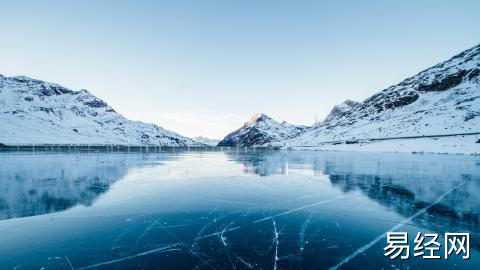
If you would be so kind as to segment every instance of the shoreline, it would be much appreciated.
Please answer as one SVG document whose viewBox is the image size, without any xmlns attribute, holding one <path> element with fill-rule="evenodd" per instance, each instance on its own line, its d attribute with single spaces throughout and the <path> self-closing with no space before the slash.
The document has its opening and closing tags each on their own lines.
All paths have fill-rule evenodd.
<svg viewBox="0 0 480 270">
<path fill-rule="evenodd" d="M 322 151 L 339 151 L 362 152 L 395 152 L 419 154 L 425 153 L 440 154 L 465 155 L 480 155 L 480 145 L 477 138 L 472 136 L 459 136 L 457 137 L 416 138 L 414 139 L 401 139 L 377 141 L 366 141 L 347 144 L 349 143 L 339 144 L 326 144 L 315 146 L 285 146 L 284 149 Z"/>
</svg>

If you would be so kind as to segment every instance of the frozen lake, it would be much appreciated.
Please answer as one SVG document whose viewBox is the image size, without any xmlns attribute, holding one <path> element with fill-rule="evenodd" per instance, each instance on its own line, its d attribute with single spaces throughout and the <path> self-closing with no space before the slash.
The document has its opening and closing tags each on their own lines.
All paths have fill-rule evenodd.
<svg viewBox="0 0 480 270">
<path fill-rule="evenodd" d="M 155 153 L 0 153 L 0 269 L 327 269 L 331 268 L 348 269 L 480 269 L 480 157 L 470 156 L 384 153 L 314 152 L 291 151 L 223 152 L 184 152 Z M 385 258 L 386 231 L 408 232 L 411 257 L 407 260 Z M 470 233 L 470 259 L 462 260 L 461 255 L 451 254 L 447 261 L 444 257 L 444 235 L 448 233 Z M 413 256 L 417 232 L 439 234 L 438 242 L 443 246 L 436 253 L 441 259 L 428 259 Z"/>
</svg>

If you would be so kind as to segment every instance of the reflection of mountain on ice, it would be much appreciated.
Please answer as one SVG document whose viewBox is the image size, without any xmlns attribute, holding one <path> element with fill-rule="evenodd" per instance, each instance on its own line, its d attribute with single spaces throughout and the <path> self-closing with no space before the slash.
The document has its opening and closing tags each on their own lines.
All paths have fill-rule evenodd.
<svg viewBox="0 0 480 270">
<path fill-rule="evenodd" d="M 347 152 L 302 152 L 292 151 L 287 153 L 283 152 L 271 152 L 267 154 L 259 152 L 248 158 L 244 155 L 252 155 L 252 153 L 228 156 L 233 160 L 243 164 L 246 172 L 262 175 L 307 173 L 328 175 L 331 183 L 345 192 L 360 191 L 370 198 L 384 206 L 392 209 L 405 216 L 409 216 L 437 199 L 440 195 L 461 184 L 465 183 L 450 194 L 449 198 L 429 209 L 427 218 L 438 219 L 432 223 L 445 219 L 458 225 L 472 227 L 480 225 L 480 160 L 476 157 L 440 155 L 418 155 L 391 153 L 358 153 L 354 155 Z"/>
<path fill-rule="evenodd" d="M 0 155 L 0 220 L 18 217 L 51 213 L 64 210 L 79 204 L 89 206 L 102 194 L 106 192 L 113 183 L 126 175 L 130 166 L 140 166 L 142 159 L 142 155 L 102 154 L 63 154 L 27 155 L 13 153 Z"/>
</svg>

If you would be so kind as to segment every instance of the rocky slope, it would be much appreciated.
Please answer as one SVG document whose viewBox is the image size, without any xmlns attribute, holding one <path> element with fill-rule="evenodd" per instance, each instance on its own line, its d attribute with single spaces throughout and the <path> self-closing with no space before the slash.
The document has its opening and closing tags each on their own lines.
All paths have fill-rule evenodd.
<svg viewBox="0 0 480 270">
<path fill-rule="evenodd" d="M 200 143 L 155 125 L 127 119 L 117 112 L 106 103 L 85 90 L 73 91 L 59 85 L 29 78 L 24 76 L 8 77 L 0 75 L 0 143 L 7 144 L 43 144 L 47 143 L 82 144 L 137 144 L 171 146 L 201 145 Z"/>
<path fill-rule="evenodd" d="M 287 141 L 286 144 L 291 146 L 304 145 L 315 145 L 321 142 L 339 140 L 347 140 L 353 138 L 377 138 L 447 134 L 476 132 L 480 132 L 480 44 L 451 58 L 397 84 L 381 91 L 368 98 L 361 103 L 349 101 L 335 107 L 324 121 L 297 137 Z"/>
<path fill-rule="evenodd" d="M 334 120 L 342 117 L 346 114 L 353 108 L 360 105 L 362 103 L 350 100 L 347 100 L 342 103 L 338 105 L 335 105 L 334 107 L 326 118 L 323 122 L 335 121 Z"/>
<path fill-rule="evenodd" d="M 285 122 L 280 123 L 276 121 L 264 114 L 256 114 L 239 129 L 227 135 L 223 140 L 218 143 L 218 146 L 245 146 L 268 145 L 274 143 L 279 143 L 293 137 L 297 136 L 306 130 L 306 126 L 292 125 Z"/>
</svg>

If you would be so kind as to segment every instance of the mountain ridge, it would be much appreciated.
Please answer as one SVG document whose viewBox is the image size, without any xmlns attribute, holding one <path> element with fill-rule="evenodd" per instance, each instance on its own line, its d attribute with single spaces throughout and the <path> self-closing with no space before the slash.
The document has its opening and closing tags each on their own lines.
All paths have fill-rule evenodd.
<svg viewBox="0 0 480 270">
<path fill-rule="evenodd" d="M 408 136 L 479 131 L 480 127 L 480 97 L 480 44 L 458 54 L 443 62 L 438 64 L 400 82 L 378 92 L 361 102 L 347 108 L 335 117 L 328 118 L 298 139 L 286 144 L 296 144 L 305 145 L 311 142 L 356 138 Z"/>
<path fill-rule="evenodd" d="M 54 143 L 77 144 L 133 144 L 171 146 L 198 146 L 203 144 L 153 124 L 129 120 L 117 112 L 104 101 L 96 97 L 87 90 L 83 89 L 76 91 L 69 89 L 58 84 L 30 78 L 26 76 L 16 76 L 8 77 L 0 74 L 0 128 L 0 142 L 6 144 L 14 144 L 33 143 L 37 144 Z"/>
<path fill-rule="evenodd" d="M 335 106 L 324 120 L 309 127 L 290 124 L 284 121 L 280 123 L 263 113 L 257 113 L 238 129 L 229 134 L 217 146 L 258 146 L 263 145 L 286 146 L 313 146 L 329 141 L 349 140 L 353 138 L 381 138 L 479 132 L 480 125 L 480 44 L 459 53 L 444 62 L 437 64 L 380 91 L 360 102 L 349 100 Z M 129 120 L 117 112 L 105 102 L 84 89 L 75 91 L 57 84 L 21 76 L 6 77 L 0 73 L 0 143 L 9 144 L 34 143 L 69 143 L 132 144 L 178 146 L 189 146 L 204 145 L 204 143 L 185 137 L 152 124 Z"/>
<path fill-rule="evenodd" d="M 253 144 L 245 138 L 253 137 L 256 145 L 269 145 L 293 147 L 298 146 L 314 146 L 329 141 L 350 140 L 354 138 L 382 138 L 410 136 L 436 135 L 458 133 L 480 132 L 480 44 L 455 55 L 447 60 L 437 64 L 382 90 L 375 93 L 361 102 L 348 100 L 338 105 L 334 106 L 329 114 L 324 120 L 309 127 L 305 127 L 301 131 L 294 135 L 282 138 L 277 137 L 271 140 L 258 141 L 254 135 L 259 131 L 253 130 L 249 135 L 244 126 L 228 135 L 224 139 L 229 139 L 241 133 L 242 140 L 229 142 L 241 145 L 248 145 Z"/>
</svg>

